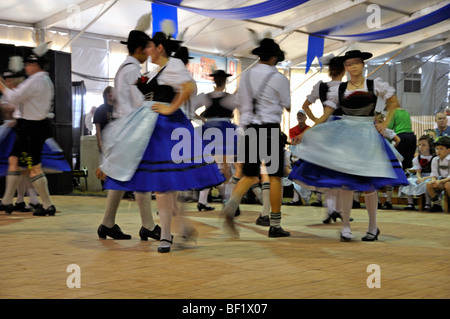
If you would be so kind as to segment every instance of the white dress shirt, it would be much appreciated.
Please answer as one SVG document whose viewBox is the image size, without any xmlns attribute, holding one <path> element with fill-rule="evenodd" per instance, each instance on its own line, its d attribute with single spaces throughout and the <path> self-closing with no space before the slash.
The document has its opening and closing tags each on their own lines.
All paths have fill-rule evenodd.
<svg viewBox="0 0 450 319">
<path fill-rule="evenodd" d="M 236 94 L 236 102 L 240 112 L 240 125 L 245 126 L 252 124 L 275 123 L 280 123 L 283 110 L 283 107 L 289 110 L 291 101 L 290 94 L 290 85 L 289 80 L 274 67 L 259 62 L 242 76 L 238 90 Z M 260 91 L 261 85 L 270 73 L 275 73 L 269 80 L 264 88 Z M 253 105 L 252 101 L 254 97 L 258 97 L 258 101 L 256 109 L 256 114 L 253 113 Z"/>
<path fill-rule="evenodd" d="M 119 68 L 116 74 L 114 82 L 116 97 L 114 104 L 113 116 L 116 118 L 120 118 L 126 115 L 142 105 L 144 99 L 144 95 L 139 90 L 135 84 L 141 75 L 141 65 L 137 59 L 129 55 Z"/>
<path fill-rule="evenodd" d="M 5 97 L 8 102 L 19 107 L 20 115 L 23 119 L 37 121 L 46 119 L 51 109 L 54 96 L 54 86 L 47 72 L 41 71 L 31 75 L 14 89 L 7 89 L 3 92 Z"/>
<path fill-rule="evenodd" d="M 450 170 L 449 172 L 450 164 L 450 155 L 448 155 L 443 159 L 439 159 L 439 157 L 437 156 L 433 158 L 431 166 L 432 171 L 430 176 L 432 177 L 441 178 L 445 178 L 450 177 Z"/>
</svg>

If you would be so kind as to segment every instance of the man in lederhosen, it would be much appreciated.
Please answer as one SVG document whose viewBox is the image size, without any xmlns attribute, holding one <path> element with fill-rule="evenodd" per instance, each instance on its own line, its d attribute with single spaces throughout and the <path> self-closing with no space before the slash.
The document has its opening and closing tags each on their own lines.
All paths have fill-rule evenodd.
<svg viewBox="0 0 450 319">
<path fill-rule="evenodd" d="M 246 135 L 251 136 L 250 131 L 256 132 L 257 140 L 248 140 L 244 143 L 245 147 L 245 157 L 243 165 L 243 177 L 236 185 L 231 196 L 224 209 L 226 223 L 230 230 L 236 233 L 233 219 L 241 199 L 253 184 L 260 174 L 261 163 L 265 165 L 270 181 L 270 201 L 271 207 L 269 237 L 283 237 L 290 236 L 289 232 L 283 230 L 280 224 L 281 218 L 282 187 L 281 180 L 284 175 L 284 147 L 286 142 L 280 129 L 281 118 L 284 108 L 290 111 L 290 85 L 288 79 L 275 68 L 276 64 L 284 59 L 284 53 L 273 39 L 264 38 L 258 47 L 251 52 L 259 57 L 259 62 L 242 76 L 239 88 L 236 94 L 236 99 L 240 114 L 240 126 L 245 129 Z M 270 158 L 263 158 L 265 155 L 261 146 L 265 146 L 267 150 L 271 150 Z M 251 148 L 257 144 L 256 152 Z M 274 151 L 273 145 L 277 146 Z M 238 153 L 238 162 L 240 157 Z M 256 154 L 256 162 L 254 159 Z"/>
<path fill-rule="evenodd" d="M 45 55 L 47 49 L 41 50 L 36 50 L 25 59 L 25 71 L 28 78 L 14 89 L 7 88 L 3 79 L 0 77 L 0 89 L 6 100 L 20 108 L 21 118 L 17 119 L 16 133 L 17 137 L 8 161 L 8 172 L 6 178 L 6 187 L 4 196 L 0 205 L 0 209 L 11 214 L 13 207 L 13 198 L 21 177 L 23 169 L 28 169 L 32 185 L 41 197 L 42 205 L 35 210 L 33 216 L 54 216 L 56 211 L 49 194 L 47 179 L 41 167 L 41 152 L 46 139 L 51 137 L 51 129 L 48 115 L 51 109 L 54 96 L 54 86 L 45 69 L 47 62 Z M 45 43 L 39 47 L 45 47 Z"/>
</svg>

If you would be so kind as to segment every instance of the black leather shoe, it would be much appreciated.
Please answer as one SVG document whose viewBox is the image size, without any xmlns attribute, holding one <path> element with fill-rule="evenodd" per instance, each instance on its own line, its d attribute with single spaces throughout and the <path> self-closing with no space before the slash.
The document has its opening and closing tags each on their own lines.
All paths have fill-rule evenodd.
<svg viewBox="0 0 450 319">
<path fill-rule="evenodd" d="M 393 207 L 391 203 L 387 202 L 386 202 L 382 205 L 381 209 L 384 209 L 389 210 L 393 209 Z"/>
<path fill-rule="evenodd" d="M 166 253 L 170 252 L 171 246 L 167 246 L 169 247 L 158 247 L 158 252 L 161 253 Z M 172 240 L 162 239 L 159 241 L 164 242 L 162 241 L 167 242 L 173 245 L 173 241 Z M 173 239 L 173 236 L 172 237 Z"/>
<path fill-rule="evenodd" d="M 322 207 L 322 201 L 317 201 L 312 203 L 311 202 L 311 206 Z"/>
<path fill-rule="evenodd" d="M 30 212 L 33 210 L 29 208 L 26 208 L 26 206 L 25 202 L 23 202 L 17 203 L 16 201 L 16 203 L 13 208 L 13 211 L 22 212 Z"/>
<path fill-rule="evenodd" d="M 107 236 L 108 236 L 114 239 L 122 240 L 126 240 L 131 239 L 131 235 L 125 234 L 121 231 L 120 227 L 116 224 L 111 228 L 109 228 L 103 225 L 100 225 L 97 232 L 99 237 L 105 240 Z"/>
<path fill-rule="evenodd" d="M 44 216 L 48 215 L 51 216 L 55 216 L 56 210 L 55 206 L 53 205 L 50 206 L 46 209 L 44 209 L 42 205 L 36 209 L 33 213 L 33 216 Z"/>
<path fill-rule="evenodd" d="M 282 205 L 293 206 L 302 206 L 303 204 L 301 200 L 295 201 L 290 200 L 292 201 L 288 202 L 282 203 Z"/>
<path fill-rule="evenodd" d="M 332 215 L 333 221 L 334 219 L 335 223 L 338 217 L 342 222 L 342 217 L 340 213 L 338 212 L 333 212 Z M 349 220 L 349 221 L 353 221 L 354 219 L 350 217 Z"/>
<path fill-rule="evenodd" d="M 14 205 L 10 204 L 5 205 L 0 203 L 0 211 L 5 211 L 7 215 L 8 214 L 12 214 Z"/>
<path fill-rule="evenodd" d="M 290 232 L 285 231 L 281 228 L 283 227 L 275 227 L 271 226 L 269 229 L 268 236 L 271 237 L 286 237 L 290 236 Z"/>
<path fill-rule="evenodd" d="M 151 231 L 146 228 L 142 226 L 139 232 L 139 235 L 142 241 L 147 241 L 148 239 L 148 237 L 150 237 L 156 240 L 160 240 L 161 229 L 160 226 L 156 225 L 155 225 L 154 229 Z"/>
<path fill-rule="evenodd" d="M 378 240 L 378 236 L 380 233 L 380 231 L 377 227 L 377 231 L 376 234 L 373 234 L 369 232 L 367 232 L 365 236 L 360 239 L 363 241 L 373 241 Z"/>
<path fill-rule="evenodd" d="M 264 226 L 270 226 L 270 220 L 269 216 L 261 216 L 261 215 L 257 218 L 256 223 L 257 225 Z"/>
<path fill-rule="evenodd" d="M 203 211 L 201 210 L 210 211 L 215 209 L 215 208 L 207 204 L 206 205 L 201 203 L 197 203 L 197 207 L 198 211 Z"/>
</svg>

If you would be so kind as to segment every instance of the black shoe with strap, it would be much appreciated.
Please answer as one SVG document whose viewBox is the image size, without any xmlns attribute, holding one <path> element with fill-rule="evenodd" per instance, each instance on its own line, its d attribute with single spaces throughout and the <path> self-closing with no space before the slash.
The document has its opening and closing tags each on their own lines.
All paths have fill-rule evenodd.
<svg viewBox="0 0 450 319">
<path fill-rule="evenodd" d="M 370 233 L 372 232 L 367 232 L 365 236 L 360 239 L 363 241 L 374 241 L 378 240 L 378 237 L 380 233 L 380 231 L 377 227 L 377 231 L 376 234 Z"/>
<path fill-rule="evenodd" d="M 159 246 L 158 248 L 158 252 L 161 253 L 166 253 L 170 252 L 171 246 L 162 246 L 164 247 Z M 160 242 L 167 242 L 171 244 L 172 246 L 173 242 L 173 237 L 172 235 L 172 240 L 165 239 L 161 239 Z"/>
</svg>

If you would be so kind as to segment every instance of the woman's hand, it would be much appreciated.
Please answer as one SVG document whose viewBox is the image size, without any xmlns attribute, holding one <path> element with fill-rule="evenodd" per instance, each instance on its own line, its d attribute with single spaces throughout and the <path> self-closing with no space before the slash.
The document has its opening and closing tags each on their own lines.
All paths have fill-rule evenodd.
<svg viewBox="0 0 450 319">
<path fill-rule="evenodd" d="M 301 142 L 303 135 L 303 133 L 300 134 L 294 137 L 293 141 L 292 139 L 292 144 L 295 145 L 299 144 Z"/>
<path fill-rule="evenodd" d="M 164 115 L 169 115 L 173 113 L 174 111 L 173 107 L 172 106 L 168 106 L 160 103 L 154 103 L 151 107 L 154 112 Z"/>
</svg>

